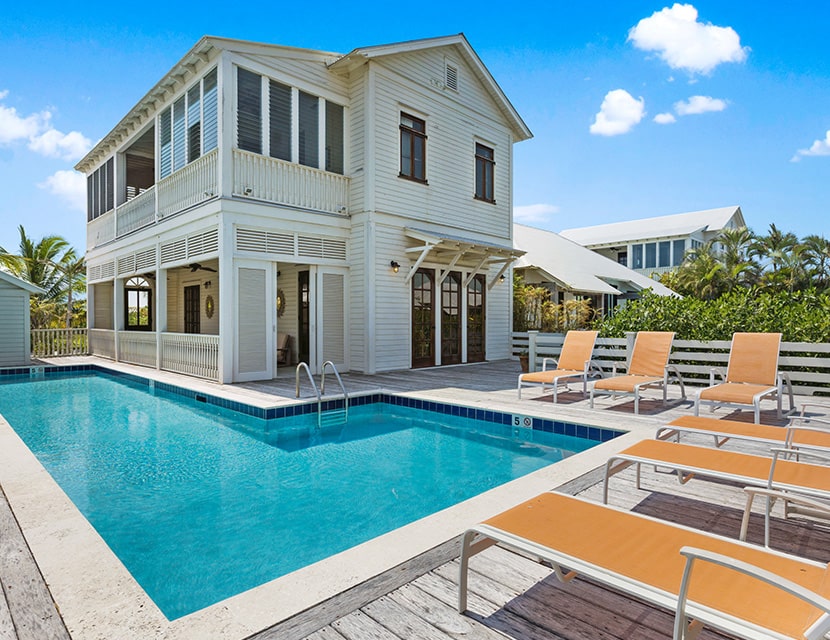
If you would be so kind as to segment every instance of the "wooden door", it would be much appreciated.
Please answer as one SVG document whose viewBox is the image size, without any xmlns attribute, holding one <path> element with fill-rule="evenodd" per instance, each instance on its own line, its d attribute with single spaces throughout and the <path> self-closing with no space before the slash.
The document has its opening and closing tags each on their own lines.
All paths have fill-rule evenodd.
<svg viewBox="0 0 830 640">
<path fill-rule="evenodd" d="M 475 276 L 469 284 L 467 290 L 467 362 L 480 362 L 485 360 L 485 328 L 486 324 L 485 305 L 485 277 L 482 273 Z"/>
<path fill-rule="evenodd" d="M 441 286 L 441 364 L 457 364 L 461 362 L 462 358 L 461 348 L 462 320 L 461 273 L 452 271 L 444 280 Z"/>
</svg>

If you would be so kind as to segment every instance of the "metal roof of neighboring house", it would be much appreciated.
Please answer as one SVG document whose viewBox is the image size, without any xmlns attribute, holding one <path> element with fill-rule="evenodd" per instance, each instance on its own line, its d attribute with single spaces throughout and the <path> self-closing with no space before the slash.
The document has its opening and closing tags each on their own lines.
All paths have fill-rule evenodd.
<svg viewBox="0 0 830 640">
<path fill-rule="evenodd" d="M 10 284 L 34 294 L 45 294 L 44 290 L 20 278 L 0 269 L 0 279 Z"/>
<path fill-rule="evenodd" d="M 678 236 L 685 236 L 698 231 L 717 232 L 725 228 L 734 220 L 733 226 L 742 227 L 745 223 L 739 206 L 727 207 L 634 220 L 563 230 L 559 234 L 586 247 L 608 245 L 633 241 Z"/>
<path fill-rule="evenodd" d="M 678 295 L 657 281 L 645 276 L 555 233 L 519 224 L 513 224 L 514 246 L 526 252 L 523 256 L 519 257 L 513 265 L 514 269 L 535 268 L 543 271 L 565 288 L 577 292 L 618 295 L 622 293 L 617 287 L 629 288 L 638 291 L 650 288 L 658 295 Z"/>
</svg>

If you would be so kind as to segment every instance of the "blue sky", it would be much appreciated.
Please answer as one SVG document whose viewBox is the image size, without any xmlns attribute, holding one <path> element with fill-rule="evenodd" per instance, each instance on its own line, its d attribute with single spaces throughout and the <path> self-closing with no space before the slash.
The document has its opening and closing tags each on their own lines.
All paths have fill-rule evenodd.
<svg viewBox="0 0 830 640">
<path fill-rule="evenodd" d="M 62 234 L 81 252 L 85 246 L 84 182 L 71 168 L 204 34 L 346 53 L 356 47 L 463 32 L 532 130 L 535 138 L 515 145 L 514 202 L 517 220 L 552 230 L 740 204 L 750 228 L 763 233 L 771 223 L 798 235 L 829 234 L 827 196 L 830 173 L 830 54 L 827 44 L 830 4 L 822 0 L 781 3 L 699 0 L 684 5 L 658 1 L 532 2 L 423 2 L 391 9 L 389 3 L 280 3 L 255 0 L 237 4 L 185 3 L 7 3 L 0 17 L 0 246 L 14 251 L 18 243 L 17 225 L 23 224 L 29 235 Z"/>
</svg>

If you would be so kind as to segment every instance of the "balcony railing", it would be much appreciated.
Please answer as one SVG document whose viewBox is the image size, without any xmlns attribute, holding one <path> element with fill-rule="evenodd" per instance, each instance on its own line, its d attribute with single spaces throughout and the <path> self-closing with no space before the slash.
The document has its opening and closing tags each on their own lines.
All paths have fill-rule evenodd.
<svg viewBox="0 0 830 640">
<path fill-rule="evenodd" d="M 69 329 L 36 329 L 31 331 L 31 352 L 33 357 L 46 357 L 84 355 L 88 354 L 87 337 L 87 328 L 71 328 Z"/>
<path fill-rule="evenodd" d="M 155 222 L 155 187 L 152 187 L 118 207 L 116 213 L 116 237 L 119 237 Z"/>
<path fill-rule="evenodd" d="M 115 211 L 110 211 L 87 223 L 87 248 L 92 248 L 106 243 L 112 241 L 115 237 Z"/>
<path fill-rule="evenodd" d="M 261 155 L 235 149 L 233 153 L 233 194 L 315 211 L 344 214 L 348 212 L 349 202 L 349 178 L 341 175 Z"/>
<path fill-rule="evenodd" d="M 110 359 L 115 359 L 115 331 L 104 329 L 89 329 L 88 344 L 90 354 Z"/>
<path fill-rule="evenodd" d="M 139 365 L 155 367 L 157 356 L 157 339 L 155 333 L 139 331 L 123 331 L 118 333 L 118 360 L 122 362 Z"/>
</svg>

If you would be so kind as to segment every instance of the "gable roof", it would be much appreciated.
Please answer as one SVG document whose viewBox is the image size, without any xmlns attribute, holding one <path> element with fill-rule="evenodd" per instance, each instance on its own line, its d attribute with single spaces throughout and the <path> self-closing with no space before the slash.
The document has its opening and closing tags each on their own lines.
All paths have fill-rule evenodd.
<svg viewBox="0 0 830 640">
<path fill-rule="evenodd" d="M 44 290 L 20 278 L 0 269 L 0 279 L 12 285 L 25 290 L 33 294 L 45 294 Z"/>
<path fill-rule="evenodd" d="M 543 271 L 553 280 L 566 289 L 578 292 L 618 295 L 622 293 L 617 287 L 639 291 L 650 288 L 658 295 L 678 295 L 657 281 L 630 269 L 556 233 L 519 224 L 513 224 L 514 246 L 526 252 L 523 256 L 519 257 L 514 264 L 514 269 L 535 268 Z"/>
<path fill-rule="evenodd" d="M 452 46 L 459 52 L 474 71 L 477 78 L 510 123 L 518 142 L 532 137 L 532 133 L 476 53 L 463 33 L 454 35 L 428 38 L 389 44 L 357 48 L 330 64 L 329 68 L 336 70 L 343 68 L 351 69 L 370 59 L 434 48 Z"/>
<path fill-rule="evenodd" d="M 562 230 L 559 234 L 587 247 L 620 243 L 625 243 L 629 241 L 676 236 L 686 236 L 699 230 L 712 233 L 720 231 L 726 227 L 734 220 L 734 226 L 743 227 L 745 223 L 739 206 L 726 207 L 614 223 Z"/>
</svg>

